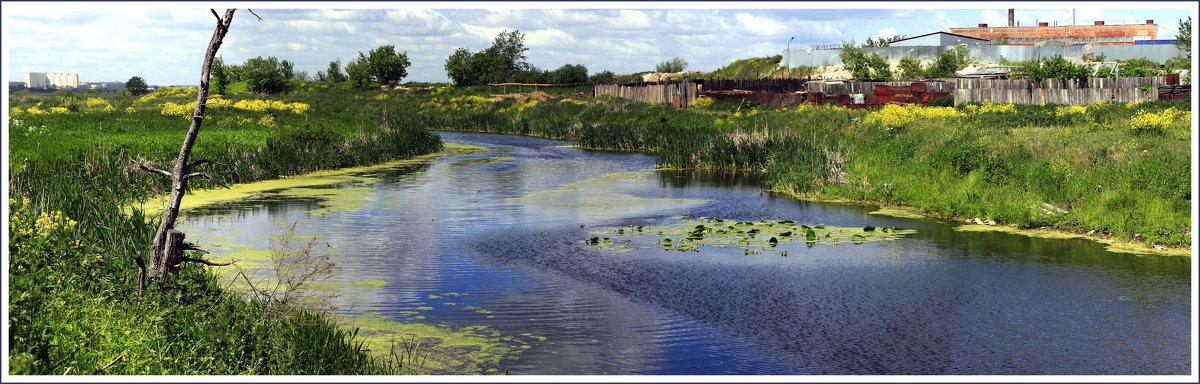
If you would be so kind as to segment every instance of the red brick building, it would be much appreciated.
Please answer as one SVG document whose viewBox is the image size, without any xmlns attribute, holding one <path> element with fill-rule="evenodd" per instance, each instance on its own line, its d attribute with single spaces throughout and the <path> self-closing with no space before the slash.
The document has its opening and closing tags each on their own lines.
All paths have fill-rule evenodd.
<svg viewBox="0 0 1200 384">
<path fill-rule="evenodd" d="M 1067 45 L 1084 44 L 1107 45 L 1133 45 L 1135 40 L 1153 40 L 1157 38 L 1158 27 L 1153 20 L 1146 20 L 1145 24 L 1119 25 L 1107 25 L 1102 21 L 1096 21 L 1091 25 L 1052 26 L 1043 21 L 1036 26 L 1013 26 L 1012 10 L 1010 8 L 1009 25 L 995 27 L 983 24 L 970 28 L 951 28 L 949 32 L 991 40 L 993 44 L 1006 42 L 1010 45 Z"/>
</svg>

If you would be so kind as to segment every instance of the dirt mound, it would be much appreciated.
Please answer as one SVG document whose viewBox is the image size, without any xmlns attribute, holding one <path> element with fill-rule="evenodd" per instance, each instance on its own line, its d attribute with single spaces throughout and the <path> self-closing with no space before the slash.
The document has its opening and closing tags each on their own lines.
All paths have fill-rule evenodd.
<svg viewBox="0 0 1200 384">
<path fill-rule="evenodd" d="M 493 95 L 491 100 L 495 101 L 499 101 L 506 98 L 515 98 L 519 102 L 523 102 L 531 98 L 541 101 L 545 101 L 551 98 L 550 94 L 540 91 L 536 91 L 528 93 L 514 93 Z"/>
</svg>

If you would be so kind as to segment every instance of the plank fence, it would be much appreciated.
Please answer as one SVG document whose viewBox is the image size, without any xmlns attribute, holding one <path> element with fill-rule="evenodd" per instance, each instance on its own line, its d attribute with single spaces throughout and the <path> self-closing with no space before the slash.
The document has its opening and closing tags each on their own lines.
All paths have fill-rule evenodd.
<svg viewBox="0 0 1200 384">
<path fill-rule="evenodd" d="M 672 104 L 677 108 L 688 108 L 699 95 L 699 88 L 697 82 L 687 81 L 680 82 L 648 83 L 623 85 L 619 84 L 596 84 L 594 90 L 594 96 L 607 95 L 650 103 L 663 103 Z"/>
<path fill-rule="evenodd" d="M 1037 105 L 1055 104 L 1062 105 L 1083 105 L 1095 102 L 1115 102 L 1120 103 L 1154 101 L 1160 99 L 1158 89 L 1169 84 L 1165 75 L 1154 77 L 1067 79 L 1051 79 L 1039 81 L 1023 80 L 969 79 L 956 79 L 956 86 L 952 94 L 956 104 L 987 101 L 998 103 Z"/>
<path fill-rule="evenodd" d="M 938 96 L 953 95 L 955 104 L 989 101 L 996 103 L 1035 105 L 1083 105 L 1095 102 L 1110 102 L 1127 103 L 1182 98 L 1190 95 L 1190 89 L 1179 88 L 1177 77 L 1158 76 L 1130 78 L 1050 79 L 1042 81 L 956 78 L 931 80 L 918 82 L 905 81 L 883 82 L 859 81 L 810 81 L 803 79 L 700 80 L 631 84 L 595 84 L 594 96 L 609 95 L 651 103 L 670 103 L 679 108 L 688 108 L 697 97 L 732 98 L 750 99 L 779 108 L 804 102 L 820 103 L 826 100 L 834 100 L 848 106 L 869 107 L 892 103 L 926 103 Z"/>
</svg>

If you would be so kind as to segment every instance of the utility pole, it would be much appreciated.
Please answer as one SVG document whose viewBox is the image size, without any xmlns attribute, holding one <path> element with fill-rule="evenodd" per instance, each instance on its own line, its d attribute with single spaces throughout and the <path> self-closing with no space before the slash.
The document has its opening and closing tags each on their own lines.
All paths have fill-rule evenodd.
<svg viewBox="0 0 1200 384">
<path fill-rule="evenodd" d="M 787 48 L 786 53 L 788 57 L 785 63 L 785 78 L 789 78 L 790 66 L 790 56 L 791 58 L 790 49 L 790 44 L 793 39 L 794 41 L 794 36 L 792 36 L 787 44 Z"/>
</svg>

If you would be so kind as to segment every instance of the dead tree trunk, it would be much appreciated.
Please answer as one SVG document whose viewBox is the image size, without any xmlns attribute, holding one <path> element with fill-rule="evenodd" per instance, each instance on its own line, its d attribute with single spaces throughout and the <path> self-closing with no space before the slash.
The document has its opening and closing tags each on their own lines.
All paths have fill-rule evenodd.
<svg viewBox="0 0 1200 384">
<path fill-rule="evenodd" d="M 182 198 L 186 191 L 188 181 L 193 178 L 200 177 L 224 186 L 206 172 L 193 172 L 196 167 L 211 161 L 202 159 L 189 163 L 189 157 L 204 119 L 209 89 L 209 81 L 212 62 L 231 24 L 235 9 L 227 9 L 223 19 L 215 10 L 211 10 L 217 21 L 217 25 L 206 52 L 202 67 L 196 105 L 189 130 L 171 172 L 158 169 L 146 163 L 138 164 L 141 169 L 148 172 L 162 174 L 172 179 L 172 188 L 170 197 L 160 225 L 151 244 L 149 253 L 150 265 L 147 275 L 154 279 L 168 280 L 168 272 L 175 272 L 182 261 L 190 261 L 182 256 L 182 251 L 190 246 L 183 244 L 184 234 L 174 229 Z"/>
</svg>

